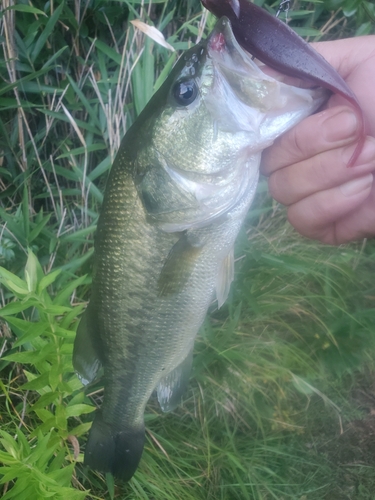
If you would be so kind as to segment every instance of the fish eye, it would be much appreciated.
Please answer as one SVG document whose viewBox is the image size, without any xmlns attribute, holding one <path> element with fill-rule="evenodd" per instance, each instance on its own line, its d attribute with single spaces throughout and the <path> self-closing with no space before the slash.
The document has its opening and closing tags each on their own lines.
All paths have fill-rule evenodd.
<svg viewBox="0 0 375 500">
<path fill-rule="evenodd" d="M 180 81 L 175 83 L 172 90 L 172 93 L 177 103 L 182 106 L 186 106 L 190 104 L 194 101 L 198 94 L 198 86 L 194 80 L 187 80 L 185 81 Z"/>
</svg>

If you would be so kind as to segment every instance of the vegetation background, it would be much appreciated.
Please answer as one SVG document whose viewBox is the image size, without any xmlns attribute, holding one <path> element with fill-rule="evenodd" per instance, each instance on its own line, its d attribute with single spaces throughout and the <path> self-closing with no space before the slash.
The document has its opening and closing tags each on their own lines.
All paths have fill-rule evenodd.
<svg viewBox="0 0 375 500">
<path fill-rule="evenodd" d="M 219 311 L 212 310 L 197 340 L 193 373 L 183 405 L 171 414 L 162 414 L 153 399 L 146 411 L 147 442 L 139 470 L 129 484 L 114 484 L 113 479 L 85 469 L 82 464 L 85 441 L 94 410 L 103 395 L 99 384 L 85 394 L 71 366 L 72 345 L 78 318 L 90 294 L 93 237 L 107 174 L 124 133 L 165 77 L 180 52 L 207 34 L 215 19 L 204 13 L 198 0 L 86 0 L 3 0 L 0 9 L 0 289 L 1 376 L 0 385 L 0 490 L 3 499 L 146 499 L 163 500 L 302 499 L 374 499 L 375 486 L 375 362 L 375 247 L 372 241 L 334 248 L 303 240 L 287 224 L 284 209 L 268 197 L 265 182 L 260 183 L 258 196 L 237 244 L 236 280 L 227 304 Z M 311 41 L 375 33 L 375 7 L 371 0 L 291 0 L 289 13 L 290 25 Z M 176 52 L 159 46 L 129 23 L 136 18 L 161 30 Z M 256 0 L 257 4 L 275 14 L 279 2 Z"/>
</svg>

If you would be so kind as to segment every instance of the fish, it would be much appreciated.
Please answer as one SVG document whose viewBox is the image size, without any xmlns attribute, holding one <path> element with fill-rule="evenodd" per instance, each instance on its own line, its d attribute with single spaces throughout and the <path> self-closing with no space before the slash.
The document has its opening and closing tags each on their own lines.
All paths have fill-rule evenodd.
<svg viewBox="0 0 375 500">
<path fill-rule="evenodd" d="M 201 0 L 202 5 L 218 18 L 225 16 L 230 20 L 234 34 L 239 44 L 261 62 L 285 75 L 292 76 L 327 89 L 345 98 L 353 107 L 358 117 L 358 141 L 355 149 L 348 163 L 348 167 L 354 165 L 363 147 L 366 135 L 365 119 L 361 106 L 356 96 L 338 72 L 308 43 L 286 24 L 279 19 L 273 16 L 264 9 L 247 0 Z"/>
<path fill-rule="evenodd" d="M 287 85 L 264 73 L 237 42 L 228 19 L 223 16 L 208 37 L 182 55 L 161 87 L 154 95 L 124 137 L 110 172 L 94 242 L 94 268 L 91 298 L 78 327 L 74 347 L 73 364 L 83 383 L 88 385 L 103 371 L 104 396 L 101 408 L 96 412 L 86 445 L 84 464 L 95 470 L 111 473 L 120 480 L 129 481 L 139 465 L 145 441 L 144 411 L 148 401 L 155 390 L 162 411 L 171 411 L 178 405 L 188 384 L 192 364 L 194 340 L 212 301 L 217 300 L 219 308 L 227 299 L 234 272 L 233 246 L 254 196 L 258 182 L 261 153 L 280 135 L 320 107 L 329 96 L 323 88 L 304 89 Z"/>
</svg>

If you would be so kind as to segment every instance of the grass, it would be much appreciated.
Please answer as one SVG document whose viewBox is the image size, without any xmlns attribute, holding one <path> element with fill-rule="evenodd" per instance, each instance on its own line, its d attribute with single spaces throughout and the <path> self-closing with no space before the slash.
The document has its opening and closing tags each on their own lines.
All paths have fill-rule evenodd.
<svg viewBox="0 0 375 500">
<path fill-rule="evenodd" d="M 225 307 L 211 311 L 196 342 L 192 379 L 182 406 L 170 414 L 161 414 L 156 401 L 151 399 L 146 412 L 147 442 L 139 471 L 128 485 L 114 484 L 112 479 L 87 470 L 82 466 L 84 445 L 94 409 L 103 398 L 100 385 L 85 395 L 70 362 L 76 322 L 90 294 L 93 235 L 108 171 L 124 134 L 175 61 L 177 55 L 142 35 L 125 20 L 137 18 L 162 30 L 168 42 L 178 51 L 186 49 L 207 33 L 214 19 L 203 15 L 198 1 L 110 2 L 105 0 L 44 3 L 39 0 L 14 3 L 4 0 L 0 20 L 1 53 L 0 60 L 0 209 L 1 355 L 0 432 L 1 498 L 172 499 L 190 500 L 209 499 L 309 499 L 372 499 L 374 456 L 366 440 L 373 427 L 374 321 L 374 244 L 370 241 L 337 248 L 327 247 L 299 238 L 286 222 L 285 211 L 268 198 L 264 181 L 237 244 L 236 280 Z M 367 1 L 329 0 L 322 2 L 295 2 L 289 13 L 292 26 L 311 39 L 327 39 L 374 32 L 374 5 Z M 277 2 L 259 2 L 275 13 Z"/>
</svg>

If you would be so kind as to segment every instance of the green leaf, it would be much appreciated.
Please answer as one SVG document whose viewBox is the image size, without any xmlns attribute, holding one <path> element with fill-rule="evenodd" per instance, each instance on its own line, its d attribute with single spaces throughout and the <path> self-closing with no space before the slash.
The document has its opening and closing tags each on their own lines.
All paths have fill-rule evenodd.
<svg viewBox="0 0 375 500">
<path fill-rule="evenodd" d="M 49 466 L 49 471 L 52 472 L 61 469 L 65 460 L 66 451 L 63 447 L 57 454 L 54 458 Z M 50 476 L 57 480 L 55 476 L 54 475 L 53 477 L 51 473 Z M 71 482 L 69 481 L 68 485 Z"/>
<path fill-rule="evenodd" d="M 16 483 L 2 498 L 2 500 L 8 500 L 13 498 L 17 500 L 19 498 L 31 498 L 32 493 L 31 491 L 31 495 L 28 495 L 27 490 L 27 489 L 30 484 L 28 481 L 28 475 L 24 475 L 19 478 Z"/>
<path fill-rule="evenodd" d="M 73 344 L 65 342 L 64 343 L 60 349 L 60 354 L 72 355 L 73 349 Z"/>
<path fill-rule="evenodd" d="M 29 292 L 33 292 L 36 291 L 38 282 L 45 276 L 38 260 L 32 251 L 28 248 L 28 257 L 27 262 L 25 268 L 25 279 L 27 283 Z"/>
<path fill-rule="evenodd" d="M 31 62 L 34 62 L 42 49 L 46 44 L 47 40 L 54 28 L 56 24 L 59 19 L 64 6 L 64 2 L 60 2 L 62 3 L 58 6 L 49 19 L 44 29 L 38 39 L 30 55 Z"/>
<path fill-rule="evenodd" d="M 22 205 L 23 225 L 23 229 L 25 234 L 26 242 L 28 239 L 30 224 L 29 203 L 29 195 L 26 183 L 24 185 L 23 194 Z"/>
<path fill-rule="evenodd" d="M 301 377 L 293 376 L 292 385 L 301 393 L 309 396 L 313 394 L 314 392 L 313 386 Z"/>
<path fill-rule="evenodd" d="M 48 222 L 49 222 L 51 215 L 50 213 L 49 215 L 45 216 L 30 232 L 28 239 L 29 244 L 36 239 L 36 238 L 40 233 Z"/>
<path fill-rule="evenodd" d="M 115 491 L 114 476 L 110 473 L 106 473 L 105 477 L 106 479 L 106 484 L 108 489 L 109 495 L 111 500 L 113 500 L 115 496 Z"/>
<path fill-rule="evenodd" d="M 294 31 L 298 32 L 296 33 L 303 37 L 312 36 L 321 36 L 322 34 L 319 30 L 311 28 L 299 27 L 293 27 Z"/>
<path fill-rule="evenodd" d="M 45 276 L 41 279 L 38 285 L 37 290 L 39 294 L 46 288 L 50 285 L 55 282 L 56 278 L 61 274 L 61 269 L 57 269 L 57 270 L 51 272 Z"/>
<path fill-rule="evenodd" d="M 69 381 L 67 384 L 67 388 L 66 392 L 72 393 L 73 392 L 82 389 L 83 385 L 79 379 L 76 375 L 73 375 L 69 380 Z M 69 355 L 71 356 L 72 354 L 72 346 L 70 346 L 71 348 Z M 61 386 L 63 385 L 62 383 Z"/>
<path fill-rule="evenodd" d="M 15 441 L 14 437 L 7 433 L 8 432 L 2 431 L 0 429 L 0 435 L 2 436 L 0 440 L 0 441 L 2 445 L 5 449 L 13 458 L 18 459 L 20 458 L 20 451 L 18 443 Z"/>
<path fill-rule="evenodd" d="M 169 58 L 166 64 L 155 83 L 153 88 L 154 92 L 156 92 L 164 82 L 171 70 L 175 62 L 177 57 L 176 53 L 173 53 Z"/>
<path fill-rule="evenodd" d="M 69 300 L 74 290 L 84 282 L 87 276 L 85 275 L 84 275 L 70 282 L 58 293 L 53 302 L 54 304 L 59 305 L 60 305 L 70 301 Z"/>
<path fill-rule="evenodd" d="M 50 411 L 46 409 L 40 408 L 42 409 L 36 409 L 35 412 L 39 418 L 42 422 L 54 421 L 55 418 L 53 413 Z M 34 436 L 37 432 L 37 428 L 34 432 Z"/>
<path fill-rule="evenodd" d="M 34 324 L 29 321 L 30 320 L 26 320 L 19 318 L 13 317 L 9 317 L 8 319 L 7 317 L 7 322 L 17 330 L 19 330 L 19 332 L 17 332 L 17 335 L 22 335 L 29 331 L 30 324 Z"/>
<path fill-rule="evenodd" d="M 73 307 L 71 311 L 65 315 L 60 324 L 62 328 L 67 329 L 71 329 L 68 327 L 70 327 L 72 323 L 80 314 L 84 308 L 85 306 L 81 304 L 74 307 Z"/>
<path fill-rule="evenodd" d="M 106 55 L 111 59 L 117 63 L 119 65 L 121 65 L 122 55 L 117 52 L 113 49 L 103 42 L 99 40 L 95 40 L 95 46 Z"/>
<path fill-rule="evenodd" d="M 21 451 L 22 451 L 22 456 L 26 456 L 30 454 L 31 450 L 30 446 L 26 438 L 21 429 L 17 429 L 17 436 Z"/>
<path fill-rule="evenodd" d="M 13 10 L 21 12 L 30 13 L 38 15 L 47 16 L 44 12 L 39 9 L 36 8 L 29 5 L 23 4 L 15 4 L 17 5 L 12 5 L 4 9 L 3 12 L 11 10 Z"/>
<path fill-rule="evenodd" d="M 64 406 L 60 404 L 56 406 L 55 416 L 56 418 L 56 426 L 58 429 L 63 431 L 67 429 L 67 418 L 66 411 Z"/>
<path fill-rule="evenodd" d="M 47 68 L 51 66 L 54 61 L 59 58 L 62 53 L 68 48 L 68 46 L 64 46 L 59 50 L 55 52 L 51 58 L 46 61 L 43 65 L 43 68 Z"/>
<path fill-rule="evenodd" d="M 52 431 L 44 435 L 39 431 L 37 446 L 33 450 L 33 452 L 29 459 L 30 463 L 36 464 L 38 469 L 44 469 L 47 463 L 54 454 L 54 450 L 60 446 L 59 442 L 53 444 L 50 439 Z M 50 482 L 48 478 L 44 478 L 49 482 Z"/>
<path fill-rule="evenodd" d="M 66 408 L 66 416 L 69 417 L 75 416 L 75 417 L 93 412 L 96 408 L 93 406 L 88 405 L 84 404 L 74 404 L 76 405 L 68 406 Z"/>
<path fill-rule="evenodd" d="M 54 330 L 54 334 L 57 336 L 69 339 L 74 339 L 76 334 L 75 331 L 71 330 L 69 330 L 56 326 Z"/>
<path fill-rule="evenodd" d="M 96 225 L 91 225 L 89 227 L 75 231 L 74 233 L 70 234 L 67 235 L 62 238 L 64 242 L 71 241 L 78 241 L 82 238 L 85 242 L 86 241 L 86 237 L 96 231 Z"/>
<path fill-rule="evenodd" d="M 31 341 L 37 337 L 43 334 L 50 326 L 48 322 L 36 322 L 38 323 L 24 322 L 29 324 L 25 330 L 23 335 L 15 342 L 14 347 L 17 347 Z M 12 324 L 12 320 L 10 317 L 8 323 Z"/>
<path fill-rule="evenodd" d="M 94 180 L 102 175 L 110 169 L 112 162 L 111 157 L 107 156 L 102 162 L 97 165 L 94 169 L 88 176 L 91 181 L 95 181 Z"/>
<path fill-rule="evenodd" d="M 64 113 L 60 112 L 56 112 L 49 109 L 38 108 L 37 111 L 43 113 L 49 117 L 54 118 L 59 121 L 62 121 L 70 124 L 70 120 Z M 86 130 L 95 134 L 101 135 L 101 131 L 97 129 L 88 122 L 84 122 L 83 120 L 76 119 L 75 121 L 77 125 L 80 129 Z M 56 172 L 61 173 L 64 169 L 60 168 L 59 170 L 55 165 Z M 0 96 L 3 92 L 0 89 Z M 46 72 L 48 71 L 48 68 L 43 71 Z M 11 85 L 6 86 L 10 87 Z M 6 90 L 9 91 L 10 89 Z"/>
<path fill-rule="evenodd" d="M 20 475 L 20 469 L 18 461 L 12 458 L 12 462 L 8 464 L 7 461 L 1 459 L 1 453 L 3 452 L 0 452 L 0 462 L 2 462 L 8 465 L 15 465 L 12 467 L 1 467 L 0 470 L 0 475 L 2 476 L 0 482 L 2 484 L 9 482 L 16 478 Z"/>
<path fill-rule="evenodd" d="M 24 295 L 28 294 L 28 288 L 27 283 L 12 273 L 8 271 L 4 268 L 0 266 L 0 282 L 9 289 L 19 294 Z"/>
<path fill-rule="evenodd" d="M 64 486 L 69 486 L 70 483 L 72 478 L 72 475 L 74 471 L 75 464 L 73 463 L 65 467 L 58 470 L 55 470 L 50 473 L 49 472 L 49 477 L 56 481 L 59 485 Z M 82 493 L 81 491 L 80 494 Z"/>
<path fill-rule="evenodd" d="M 58 392 L 51 391 L 46 393 L 41 396 L 40 397 L 37 402 L 32 405 L 32 410 L 36 410 L 50 405 L 51 404 L 56 402 L 60 396 L 60 392 Z"/>
<path fill-rule="evenodd" d="M 97 111 L 93 108 L 85 95 L 73 79 L 68 73 L 67 77 L 75 93 L 78 97 L 81 103 L 84 105 L 85 109 L 90 116 L 92 121 L 99 130 L 101 129 Z M 98 144 L 97 147 L 105 149 L 105 145 Z M 91 146 L 92 148 L 95 144 Z"/>
<path fill-rule="evenodd" d="M 25 352 L 21 352 L 12 354 L 4 357 L 5 360 L 21 363 L 29 363 L 34 364 L 42 359 L 41 356 L 40 352 L 34 351 L 29 351 Z"/>
<path fill-rule="evenodd" d="M 17 464 L 18 460 L 16 459 L 6 452 L 0 451 L 0 462 L 6 465 L 10 465 L 12 466 Z M 0 483 L 2 482 L 1 480 Z"/>
<path fill-rule="evenodd" d="M 28 300 L 25 302 L 13 302 L 8 304 L 2 308 L 0 310 L 0 317 L 6 317 L 10 315 L 13 315 L 20 312 L 30 308 L 30 307 L 34 307 L 37 305 L 39 305 L 37 301 L 33 300 Z"/>
<path fill-rule="evenodd" d="M 78 436 L 80 436 L 86 434 L 90 429 L 92 425 L 92 422 L 88 422 L 88 423 L 81 424 L 75 427 L 69 431 L 71 435 Z"/>
<path fill-rule="evenodd" d="M 49 372 L 49 383 L 53 391 L 54 390 L 58 387 L 58 386 L 62 378 L 62 374 L 61 372 L 60 365 L 56 365 L 58 364 L 52 366 L 50 371 Z"/>
<path fill-rule="evenodd" d="M 57 157 L 57 159 L 60 159 L 73 156 L 81 155 L 87 152 L 88 153 L 95 151 L 108 149 L 107 148 L 104 144 L 92 144 L 92 145 L 85 147 L 81 147 L 72 149 L 67 153 L 65 153 Z"/>
<path fill-rule="evenodd" d="M 6 85 L 2 86 L 0 89 L 0 95 L 5 94 L 17 87 L 22 88 L 24 83 L 29 81 L 32 80 L 37 79 L 42 76 L 48 72 L 49 68 L 44 68 L 40 70 L 39 70 L 17 80 L 13 83 Z"/>
<path fill-rule="evenodd" d="M 48 372 L 42 374 L 36 377 L 33 373 L 33 378 L 30 377 L 31 374 L 25 370 L 25 373 L 28 377 L 29 381 L 22 385 L 20 389 L 29 390 L 33 390 L 40 391 L 48 386 L 49 386 L 49 377 Z"/>
<path fill-rule="evenodd" d="M 45 307 L 44 306 L 43 310 L 45 313 L 55 315 L 62 315 L 67 312 L 71 312 L 71 308 L 57 305 L 50 305 Z"/>
</svg>

